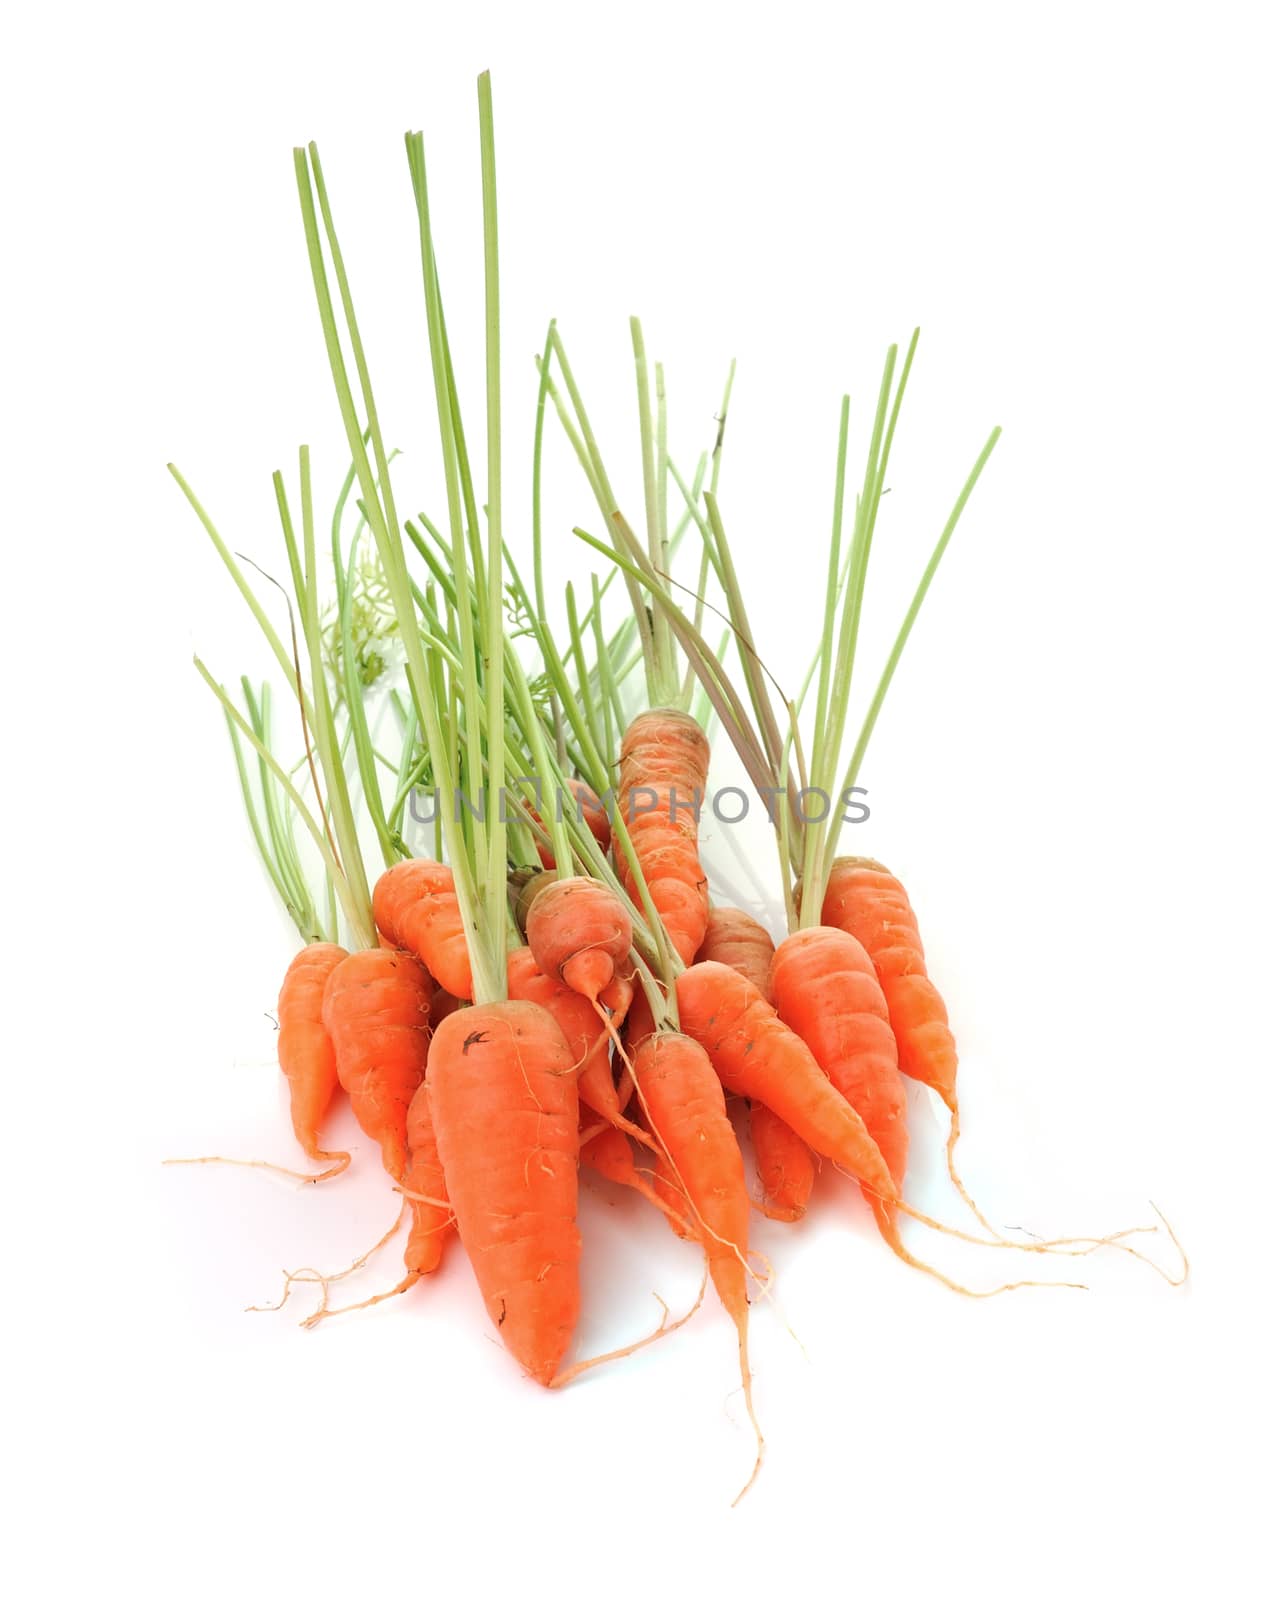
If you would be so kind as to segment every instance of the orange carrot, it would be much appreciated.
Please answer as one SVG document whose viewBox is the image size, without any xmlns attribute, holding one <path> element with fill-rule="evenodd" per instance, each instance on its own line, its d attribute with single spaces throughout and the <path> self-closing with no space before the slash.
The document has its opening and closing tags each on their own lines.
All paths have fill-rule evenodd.
<svg viewBox="0 0 1272 1600">
<path fill-rule="evenodd" d="M 450 867 L 421 857 L 399 863 L 382 874 L 373 891 L 373 911 L 378 931 L 395 947 L 407 950 L 423 962 L 441 987 L 457 997 L 471 1000 L 473 993 L 471 968 L 459 905 Z"/>
<path fill-rule="evenodd" d="M 885 1161 L 899 1193 L 904 1177 L 908 1147 L 905 1092 L 897 1065 L 897 1051 L 883 994 L 869 956 L 854 937 L 833 928 L 811 928 L 793 934 L 778 947 L 772 963 L 772 984 L 779 1017 L 803 1039 L 835 1088 L 859 1114 Z M 867 1197 L 883 1230 L 888 1232 L 887 1202 L 872 1194 Z"/>
<path fill-rule="evenodd" d="M 336 1163 L 323 1177 L 336 1175 L 348 1166 L 351 1158 L 348 1152 L 327 1152 L 318 1146 L 320 1127 L 339 1084 L 334 1047 L 322 1020 L 323 993 L 331 972 L 347 958 L 349 952 L 331 943 L 313 943 L 302 949 L 287 968 L 278 1002 L 278 1059 L 289 1086 L 291 1119 L 296 1138 L 307 1156 L 317 1163 Z"/>
<path fill-rule="evenodd" d="M 888 1019 L 888 1009 L 870 957 L 853 936 L 831 928 L 810 928 L 793 934 L 778 947 L 771 967 L 774 998 L 780 1018 L 804 1040 L 836 1089 L 859 1114 L 884 1158 L 899 1191 L 904 1177 L 908 1147 L 905 1092 L 897 1066 L 897 1047 Z"/>
<path fill-rule="evenodd" d="M 725 1089 L 770 1107 L 817 1153 L 841 1166 L 867 1190 L 891 1201 L 898 1195 L 885 1160 L 859 1115 L 832 1085 L 805 1043 L 785 1024 L 752 983 L 735 970 L 720 963 L 703 963 L 687 968 L 677 980 L 676 990 L 681 1028 L 704 1047 Z"/>
<path fill-rule="evenodd" d="M 630 916 L 617 897 L 603 884 L 586 876 L 555 880 L 532 898 L 526 918 L 526 937 L 539 970 L 554 977 L 595 1004 L 602 994 L 627 967 L 631 953 L 632 927 Z"/>
<path fill-rule="evenodd" d="M 664 709 L 641 713 L 628 726 L 621 744 L 619 806 L 653 904 L 682 963 L 692 962 L 706 931 L 709 908 L 706 874 L 699 859 L 697 810 L 704 794 L 710 751 L 706 736 L 692 717 L 678 710 Z M 640 904 L 636 879 L 621 851 L 619 864 L 621 883 L 635 904 Z"/>
<path fill-rule="evenodd" d="M 405 1265 L 409 1278 L 432 1273 L 440 1264 L 447 1240 L 455 1230 L 433 1127 L 426 1073 L 425 1079 L 413 1094 L 407 1113 L 407 1134 L 408 1156 L 403 1179 L 403 1188 L 426 1199 L 411 1198 L 412 1224 L 405 1251 Z"/>
<path fill-rule="evenodd" d="M 611 826 L 609 817 L 601 802 L 589 785 L 579 779 L 572 778 L 565 780 L 579 817 L 584 822 L 595 839 L 602 853 L 608 852 L 611 841 Z M 543 866 L 552 870 L 556 864 L 550 849 L 545 844 L 536 841 L 536 848 Z M 531 815 L 537 823 L 542 820 L 531 807 Z"/>
<path fill-rule="evenodd" d="M 577 1083 L 571 1051 L 558 1025 L 542 1007 L 527 1002 L 499 1001 L 469 1007 L 446 1018 L 432 1040 L 428 1084 L 432 1119 L 455 1220 L 491 1318 L 507 1348 L 538 1383 L 551 1384 L 571 1342 L 580 1307 L 580 1239 L 576 1222 L 579 1148 Z"/>
<path fill-rule="evenodd" d="M 757 1101 L 752 1101 L 749 1108 L 750 1128 L 757 1173 L 766 1198 L 761 1208 L 767 1216 L 778 1221 L 797 1222 L 806 1212 L 816 1175 L 815 1159 L 808 1145 L 772 1109 Z"/>
<path fill-rule="evenodd" d="M 415 1090 L 406 1113 L 407 1157 L 402 1182 L 412 1219 L 404 1254 L 405 1275 L 392 1287 L 353 1304 L 330 1309 L 327 1304 L 327 1285 L 356 1271 L 399 1227 L 400 1217 L 388 1234 L 349 1268 L 332 1275 L 313 1274 L 324 1287 L 322 1307 L 303 1322 L 302 1327 L 313 1328 L 332 1317 L 370 1308 L 405 1292 L 439 1267 L 447 1242 L 455 1231 L 431 1120 L 426 1078 Z M 309 1279 L 310 1274 L 294 1274 L 288 1281 Z"/>
<path fill-rule="evenodd" d="M 467 1002 L 439 987 L 435 992 L 430 1003 L 430 1025 L 434 1032 L 444 1018 L 467 1003 Z"/>
<path fill-rule="evenodd" d="M 878 863 L 864 858 L 839 858 L 833 863 L 822 908 L 822 923 L 855 936 L 868 952 L 877 973 L 897 1041 L 899 1065 L 903 1073 L 935 1089 L 952 1113 L 957 1114 L 955 1083 L 958 1061 L 946 1007 L 927 974 L 923 947 L 909 898 L 898 880 Z"/>
<path fill-rule="evenodd" d="M 632 1069 L 647 1119 L 685 1189 L 706 1251 L 710 1273 L 720 1299 L 736 1327 L 743 1389 L 758 1443 L 757 1472 L 764 1441 L 753 1410 L 748 1349 L 747 1257 L 750 1203 L 741 1153 L 726 1110 L 723 1090 L 705 1050 L 685 1034 L 660 1031 L 649 1036 L 632 1056 Z"/>
<path fill-rule="evenodd" d="M 623 1130 L 603 1122 L 595 1113 L 586 1107 L 581 1114 L 580 1130 L 581 1134 L 580 1162 L 610 1181 L 633 1189 L 666 1215 L 673 1228 L 683 1237 L 692 1237 L 692 1224 L 685 1221 L 685 1202 L 683 1193 L 677 1190 L 678 1206 L 663 1199 L 657 1187 L 636 1167 L 631 1143 Z"/>
<path fill-rule="evenodd" d="M 801 1219 L 807 1208 L 816 1174 L 815 1160 L 807 1145 L 769 1108 L 758 1102 L 751 1102 L 749 1116 L 757 1173 L 765 1195 L 764 1212 L 775 1220 L 792 1222 Z M 697 961 L 718 961 L 747 976 L 767 1001 L 772 1001 L 770 978 L 775 946 L 766 929 L 747 913 L 734 908 L 713 907 Z"/>
<path fill-rule="evenodd" d="M 953 1152 L 960 1133 L 960 1114 L 956 1090 L 957 1052 L 944 1002 L 928 976 L 923 947 L 911 903 L 901 883 L 878 862 L 865 858 L 839 858 L 832 864 L 822 908 L 822 923 L 856 936 L 871 958 L 886 1001 L 891 1025 L 897 1043 L 899 1068 L 904 1074 L 934 1089 L 948 1108 L 951 1120 L 945 1155 L 951 1181 L 977 1219 L 992 1235 L 1000 1236 L 973 1201 L 956 1169 Z"/>
<path fill-rule="evenodd" d="M 548 1011 L 563 1032 L 577 1071 L 580 1101 L 597 1112 L 607 1123 L 630 1128 L 621 1114 L 610 1063 L 609 1034 L 603 1017 L 588 999 L 541 971 L 530 949 L 522 948 L 509 953 L 507 965 L 509 999 L 536 1003 Z"/>
<path fill-rule="evenodd" d="M 741 909 L 716 906 L 711 909 L 701 947 L 697 953 L 696 960 L 721 962 L 746 976 L 767 1000 L 771 1000 L 769 974 L 774 952 L 774 944 L 766 929 Z"/>
<path fill-rule="evenodd" d="M 424 1076 L 429 1046 L 429 1003 L 434 984 L 420 962 L 407 952 L 370 949 L 349 956 L 331 972 L 323 997 L 323 1020 L 334 1046 L 339 1078 L 362 1130 L 380 1144 L 384 1167 L 396 1181 L 403 1181 L 408 1147 L 407 1114 L 411 1099 Z"/>
</svg>

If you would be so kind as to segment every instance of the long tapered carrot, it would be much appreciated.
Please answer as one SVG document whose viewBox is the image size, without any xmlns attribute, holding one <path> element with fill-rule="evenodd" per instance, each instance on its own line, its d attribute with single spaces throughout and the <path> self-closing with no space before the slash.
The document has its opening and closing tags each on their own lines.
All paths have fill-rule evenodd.
<svg viewBox="0 0 1272 1600">
<path fill-rule="evenodd" d="M 676 1192 L 675 1201 L 663 1199 L 659 1182 L 647 1176 L 636 1166 L 632 1146 L 628 1137 L 620 1128 L 608 1124 L 589 1108 L 581 1110 L 580 1127 L 581 1139 L 580 1162 L 611 1182 L 633 1189 L 664 1214 L 675 1231 L 685 1238 L 694 1237 L 695 1231 L 692 1221 L 686 1219 L 684 1193 Z"/>
<path fill-rule="evenodd" d="M 816 1174 L 815 1157 L 805 1142 L 768 1107 L 759 1102 L 751 1102 L 748 1112 L 757 1172 L 765 1197 L 761 1210 L 775 1220 L 791 1222 L 799 1220 L 806 1212 Z M 772 999 L 770 979 L 775 944 L 763 925 L 738 908 L 712 907 L 697 961 L 719 961 L 746 976 L 770 1003 Z"/>
<path fill-rule="evenodd" d="M 442 988 L 461 999 L 473 998 L 473 977 L 460 906 L 450 866 L 420 857 L 399 863 L 381 875 L 373 892 L 372 903 L 377 929 L 394 946 L 407 950 L 421 960 Z"/>
<path fill-rule="evenodd" d="M 769 975 L 774 953 L 774 942 L 766 929 L 746 912 L 734 907 L 713 906 L 710 910 L 703 939 L 695 959 L 701 962 L 713 961 L 728 965 L 748 978 L 766 999 L 771 999 Z"/>
<path fill-rule="evenodd" d="M 705 934 L 709 911 L 707 877 L 698 855 L 698 816 L 703 802 L 710 751 L 708 740 L 694 718 L 679 710 L 663 708 L 644 712 L 629 723 L 621 743 L 618 803 L 653 904 L 682 963 L 692 962 Z M 640 903 L 635 876 L 623 855 L 619 856 L 620 879 L 629 895 Z"/>
<path fill-rule="evenodd" d="M 707 1257 L 710 1274 L 721 1301 L 736 1326 L 744 1396 L 757 1439 L 757 1458 L 747 1488 L 758 1470 L 764 1442 L 753 1407 L 748 1347 L 749 1303 L 747 1293 L 750 1200 L 739 1146 L 726 1110 L 723 1089 L 704 1048 L 685 1034 L 659 1030 L 645 1039 L 632 1057 L 632 1069 L 645 1115 L 686 1192 Z"/>
<path fill-rule="evenodd" d="M 725 1088 L 770 1107 L 817 1153 L 841 1166 L 867 1190 L 888 1201 L 898 1197 L 884 1157 L 860 1117 L 830 1082 L 805 1043 L 785 1024 L 752 983 L 735 970 L 720 963 L 703 963 L 687 968 L 675 982 L 681 1028 L 704 1047 Z"/>
<path fill-rule="evenodd" d="M 323 1019 L 334 1045 L 338 1074 L 362 1130 L 379 1144 L 385 1169 L 399 1182 L 403 1180 L 408 1149 L 407 1114 L 412 1097 L 424 1077 L 429 1051 L 429 1002 L 434 986 L 424 966 L 407 951 L 374 949 L 354 953 L 332 971 L 324 993 Z"/>
<path fill-rule="evenodd" d="M 776 948 L 771 971 L 774 999 L 780 1018 L 802 1038 L 836 1089 L 860 1115 L 900 1191 L 905 1172 L 908 1149 L 905 1092 L 897 1064 L 897 1047 L 888 1019 L 888 1009 L 871 960 L 856 938 L 833 928 L 813 928 L 794 933 Z"/>
<path fill-rule="evenodd" d="M 537 1382 L 550 1385 L 569 1347 L 580 1309 L 579 1265 L 581 1245 L 576 1221 L 579 1147 L 577 1080 L 570 1048 L 558 1025 L 541 1006 L 519 1001 L 495 1001 L 467 1008 L 445 1019 L 432 1040 L 428 1086 L 432 1118 L 451 1206 L 488 1312 L 506 1347 Z"/>
<path fill-rule="evenodd" d="M 955 1167 L 954 1148 L 960 1135 L 960 1115 L 956 1084 L 958 1057 L 945 1003 L 928 976 L 923 946 L 909 896 L 897 878 L 879 863 L 868 858 L 842 857 L 833 861 L 821 910 L 822 923 L 857 937 L 869 955 L 887 1003 L 890 1022 L 897 1044 L 900 1071 L 934 1089 L 950 1111 L 951 1122 L 946 1151 L 950 1179 L 976 1218 L 996 1237 L 999 1233 L 975 1205 Z"/>
</svg>

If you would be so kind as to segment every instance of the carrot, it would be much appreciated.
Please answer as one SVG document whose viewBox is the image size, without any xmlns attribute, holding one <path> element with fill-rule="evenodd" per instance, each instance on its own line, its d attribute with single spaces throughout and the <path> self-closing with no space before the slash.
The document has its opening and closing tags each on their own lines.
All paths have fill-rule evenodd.
<svg viewBox="0 0 1272 1600">
<path fill-rule="evenodd" d="M 337 1162 L 323 1177 L 333 1176 L 346 1169 L 351 1158 L 348 1152 L 330 1153 L 319 1148 L 318 1135 L 324 1118 L 339 1084 L 334 1047 L 322 1019 L 323 993 L 331 972 L 347 958 L 349 952 L 331 943 L 313 943 L 302 949 L 287 968 L 278 1002 L 278 1059 L 289 1086 L 291 1119 L 297 1141 L 309 1159 L 320 1163 Z"/>
<path fill-rule="evenodd" d="M 408 1191 L 412 1212 L 412 1224 L 405 1251 L 405 1264 L 409 1278 L 430 1274 L 440 1265 L 446 1243 L 454 1229 L 432 1118 L 426 1073 L 425 1079 L 413 1094 L 407 1113 L 407 1136 L 408 1156 L 403 1178 L 403 1188 Z"/>
<path fill-rule="evenodd" d="M 581 1113 L 580 1131 L 581 1135 L 580 1162 L 610 1181 L 633 1189 L 664 1213 L 674 1230 L 686 1239 L 694 1236 L 692 1223 L 686 1221 L 684 1192 L 676 1190 L 677 1205 L 662 1198 L 659 1179 L 652 1181 L 636 1167 L 631 1144 L 623 1130 L 606 1123 L 587 1107 Z"/>
<path fill-rule="evenodd" d="M 673 708 L 643 712 L 628 725 L 621 744 L 618 803 L 653 904 L 682 963 L 692 962 L 705 936 L 709 911 L 706 874 L 698 856 L 698 812 L 705 787 L 710 750 L 705 734 L 692 716 Z M 639 891 L 631 866 L 620 853 L 620 878 L 629 896 L 639 905 Z"/>
<path fill-rule="evenodd" d="M 473 984 L 470 960 L 451 867 L 420 857 L 399 863 L 382 874 L 373 890 L 372 907 L 378 930 L 391 944 L 418 957 L 444 990 L 462 999 L 472 1000 Z"/>
<path fill-rule="evenodd" d="M 407 1114 L 411 1099 L 424 1076 L 429 1046 L 429 1001 L 434 986 L 423 966 L 410 953 L 376 948 L 351 954 L 331 972 L 323 997 L 323 1019 L 334 1046 L 339 1080 L 348 1094 L 360 1128 L 380 1145 L 384 1167 L 396 1181 L 403 1181 L 408 1149 Z"/>
<path fill-rule="evenodd" d="M 614 893 L 596 880 L 586 877 L 572 877 L 554 881 L 531 899 L 525 925 L 528 944 L 540 971 L 555 977 L 594 1004 L 629 964 L 632 940 L 631 917 Z"/>
<path fill-rule="evenodd" d="M 725 1088 L 769 1107 L 815 1151 L 843 1168 L 867 1190 L 891 1201 L 899 1197 L 885 1160 L 858 1113 L 831 1084 L 806 1044 L 785 1024 L 752 983 L 735 970 L 720 963 L 703 963 L 687 968 L 675 982 L 681 1029 L 704 1047 Z"/>
<path fill-rule="evenodd" d="M 332 943 L 316 942 L 305 946 L 288 966 L 278 1000 L 278 1059 L 289 1088 L 291 1121 L 298 1143 L 312 1161 L 333 1164 L 316 1174 L 301 1173 L 271 1162 L 216 1156 L 168 1159 L 164 1165 L 224 1165 L 264 1170 L 314 1183 L 339 1175 L 351 1164 L 349 1152 L 326 1152 L 318 1146 L 320 1127 L 339 1084 L 334 1048 L 323 1019 L 323 995 L 330 973 L 348 958 L 348 951 Z"/>
<path fill-rule="evenodd" d="M 897 1065 L 897 1048 L 888 1019 L 887 1007 L 870 958 L 855 938 L 834 928 L 813 928 L 794 933 L 777 948 L 772 965 L 772 983 L 779 1017 L 803 1039 L 835 1088 L 859 1114 L 885 1161 L 898 1193 L 902 1187 L 908 1150 L 905 1092 Z M 881 1230 L 890 1241 L 896 1227 L 887 1201 L 870 1192 L 866 1195 Z"/>
<path fill-rule="evenodd" d="M 702 962 L 713 961 L 728 965 L 748 978 L 767 1000 L 771 1000 L 769 977 L 774 951 L 774 943 L 767 931 L 759 922 L 739 908 L 711 907 L 703 940 L 695 959 Z"/>
<path fill-rule="evenodd" d="M 720 1299 L 736 1327 L 743 1389 L 758 1445 L 755 1467 L 742 1493 L 746 1491 L 759 1468 L 764 1442 L 753 1407 L 748 1350 L 747 1252 L 750 1203 L 741 1153 L 726 1110 L 723 1090 L 705 1050 L 685 1034 L 659 1030 L 645 1039 L 632 1057 L 632 1070 L 649 1125 L 663 1147 L 687 1194 L 707 1255 L 710 1274 Z"/>
<path fill-rule="evenodd" d="M 775 1221 L 797 1222 L 806 1212 L 816 1175 L 815 1159 L 808 1145 L 772 1109 L 757 1101 L 752 1101 L 749 1110 L 750 1128 L 757 1173 L 766 1198 L 760 1210 Z"/>
<path fill-rule="evenodd" d="M 493 1001 L 454 1013 L 443 1022 L 432 1040 L 428 1091 L 437 1144 L 459 1234 L 471 1262 L 489 1314 L 507 1348 L 538 1383 L 550 1385 L 571 1342 L 580 1307 L 579 1266 L 581 1244 L 576 1221 L 579 1147 L 577 1078 L 571 1050 L 557 1023 L 542 1007 L 523 1001 Z"/>
<path fill-rule="evenodd" d="M 886 1162 L 898 1192 L 904 1177 L 908 1148 L 905 1093 L 897 1066 L 897 1047 L 888 1019 L 888 1009 L 871 960 L 856 938 L 835 929 L 814 927 L 790 935 L 777 949 L 771 966 L 774 997 L 779 1017 L 803 1039 L 836 1089 L 858 1113 Z"/>
<path fill-rule="evenodd" d="M 609 817 L 603 805 L 590 786 L 581 780 L 572 778 L 566 780 L 566 785 L 572 795 L 579 818 L 584 822 L 595 839 L 602 853 L 609 851 L 611 840 L 611 826 Z M 552 852 L 545 844 L 536 841 L 536 850 L 545 869 L 553 869 L 556 865 Z M 537 822 L 543 821 L 532 807 L 531 816 Z"/>
<path fill-rule="evenodd" d="M 426 1079 L 414 1090 L 406 1115 L 407 1159 L 401 1183 L 412 1219 L 404 1254 L 405 1274 L 393 1287 L 355 1303 L 329 1310 L 327 1303 L 328 1286 L 358 1269 L 398 1228 L 401 1216 L 387 1235 L 348 1268 L 336 1274 L 302 1273 L 288 1274 L 288 1290 L 293 1281 L 319 1281 L 323 1287 L 323 1304 L 300 1325 L 312 1329 L 330 1317 L 370 1308 L 407 1291 L 438 1268 L 454 1227 L 430 1114 Z"/>
<path fill-rule="evenodd" d="M 609 1034 L 603 1017 L 588 999 L 541 971 L 531 950 L 524 947 L 509 954 L 507 968 L 509 999 L 536 1003 L 548 1011 L 563 1032 L 577 1073 L 579 1099 L 608 1123 L 632 1131 L 632 1125 L 622 1116 L 610 1063 Z"/>
<path fill-rule="evenodd" d="M 954 1164 L 954 1149 L 961 1130 L 956 1084 L 958 1057 L 945 1003 L 928 976 L 923 946 L 909 898 L 899 881 L 878 862 L 866 858 L 844 857 L 833 861 L 821 910 L 821 922 L 855 936 L 868 953 L 879 979 L 897 1046 L 900 1072 L 934 1089 L 950 1112 L 951 1122 L 946 1151 L 950 1180 L 978 1220 L 992 1233 L 998 1233 L 983 1216 L 965 1188 Z"/>
<path fill-rule="evenodd" d="M 443 1019 L 454 1011 L 462 1008 L 467 1002 L 439 987 L 430 1000 L 430 1026 L 434 1031 Z"/>
<path fill-rule="evenodd" d="M 816 1173 L 814 1157 L 805 1142 L 768 1107 L 753 1101 L 748 1110 L 758 1178 L 766 1198 L 761 1209 L 774 1220 L 798 1221 L 806 1211 Z M 746 913 L 736 908 L 714 907 L 710 912 L 706 934 L 696 960 L 721 962 L 746 976 L 768 1001 L 772 1000 L 770 977 L 775 945 L 765 928 Z"/>
</svg>

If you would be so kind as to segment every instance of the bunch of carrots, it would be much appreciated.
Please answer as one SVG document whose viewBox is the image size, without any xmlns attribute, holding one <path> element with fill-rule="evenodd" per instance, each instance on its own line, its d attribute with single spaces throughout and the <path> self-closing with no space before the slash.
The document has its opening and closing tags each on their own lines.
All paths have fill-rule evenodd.
<svg viewBox="0 0 1272 1600">
<path fill-rule="evenodd" d="M 452 1249 L 466 1254 L 502 1343 L 535 1381 L 555 1387 L 609 1356 L 567 1364 L 580 1312 L 579 1168 L 635 1190 L 702 1253 L 706 1278 L 734 1324 L 758 1467 L 764 1444 L 751 1402 L 748 1308 L 767 1283 L 748 1242 L 751 1210 L 794 1224 L 808 1211 L 820 1162 L 830 1161 L 860 1184 L 884 1241 L 903 1260 L 967 1294 L 902 1241 L 901 1216 L 953 1233 L 906 1203 L 906 1077 L 932 1089 L 949 1110 L 948 1171 L 978 1227 L 957 1237 L 992 1248 L 1075 1255 L 1106 1245 L 1145 1260 L 1125 1237 L 1009 1241 L 975 1206 L 956 1171 L 958 1052 L 905 886 L 878 861 L 838 853 L 843 806 L 810 819 L 800 795 L 850 796 L 898 663 L 941 559 L 999 436 L 994 429 L 958 494 L 849 747 L 845 737 L 871 547 L 916 343 L 889 351 L 870 425 L 862 483 L 846 516 L 849 404 L 843 403 L 820 636 L 800 693 L 785 697 L 770 683 L 734 565 L 719 503 L 729 375 L 713 447 L 687 477 L 669 456 L 665 380 L 632 320 L 646 537 L 638 537 L 619 505 L 559 329 L 551 325 L 539 364 L 528 579 L 504 530 L 498 223 L 492 90 L 479 79 L 485 302 L 484 473 L 470 452 L 448 339 L 422 137 L 408 136 L 446 517 L 402 516 L 318 150 L 297 150 L 295 171 L 315 301 L 351 460 L 320 563 L 309 451 L 300 451 L 298 495 L 274 475 L 288 581 L 255 585 L 177 469 L 171 470 L 260 626 L 288 689 L 295 759 L 283 754 L 270 689 L 243 681 L 241 703 L 195 658 L 226 716 L 255 842 L 304 943 L 282 978 L 277 1048 L 308 1183 L 338 1180 L 352 1154 L 328 1149 L 323 1126 L 343 1092 L 410 1219 L 402 1276 L 391 1290 L 335 1309 L 324 1299 L 307 1325 L 402 1294 L 428 1277 Z M 714 899 L 697 838 L 716 724 L 770 804 L 776 880 L 789 932 L 777 946 L 754 918 Z M 543 434 L 557 417 L 600 516 L 600 534 L 576 527 L 574 548 L 604 558 L 581 593 L 566 585 L 564 627 L 547 616 L 541 495 Z M 425 850 L 409 837 L 414 795 L 435 797 Z M 748 1116 L 759 1194 L 753 1195 L 737 1132 L 738 1110 Z M 714 648 L 703 633 L 708 610 L 726 625 Z M 696 554 L 686 582 L 670 576 L 686 548 Z M 286 626 L 272 620 L 274 587 L 286 599 Z"/>
</svg>

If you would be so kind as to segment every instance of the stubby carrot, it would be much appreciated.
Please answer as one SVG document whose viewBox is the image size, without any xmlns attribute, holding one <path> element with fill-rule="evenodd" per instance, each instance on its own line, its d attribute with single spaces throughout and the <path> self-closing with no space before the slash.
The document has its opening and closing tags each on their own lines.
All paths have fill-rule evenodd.
<svg viewBox="0 0 1272 1600">
<path fill-rule="evenodd" d="M 411 1099 L 423 1079 L 429 1052 L 429 1000 L 435 986 L 421 963 L 407 951 L 374 949 L 353 953 L 331 972 L 324 994 L 323 1019 L 334 1046 L 338 1074 L 362 1130 L 379 1144 L 384 1167 L 396 1181 L 403 1180 L 407 1156 L 407 1114 Z"/>
<path fill-rule="evenodd" d="M 429 1080 L 430 1107 L 448 1193 L 458 1228 L 490 1317 L 507 1348 L 537 1382 L 550 1385 L 570 1345 L 580 1309 L 579 1265 L 581 1245 L 576 1221 L 579 1148 L 577 1081 L 570 1049 L 558 1025 L 542 1007 L 526 1002 L 497 1000 L 455 1012 L 440 1025 L 431 1043 Z"/>
<path fill-rule="evenodd" d="M 654 709 L 635 717 L 625 731 L 621 746 L 618 803 L 653 904 L 682 963 L 692 962 L 704 938 L 709 912 L 707 876 L 698 855 L 698 814 L 705 790 L 710 748 L 703 730 L 690 715 L 675 709 Z M 619 851 L 620 878 L 633 903 L 639 904 L 637 882 L 625 855 Z"/>
<path fill-rule="evenodd" d="M 378 932 L 395 947 L 407 950 L 423 962 L 442 989 L 462 999 L 471 1000 L 473 993 L 472 972 L 459 904 L 450 867 L 423 857 L 398 863 L 380 876 L 373 892 L 373 911 Z"/>
</svg>

